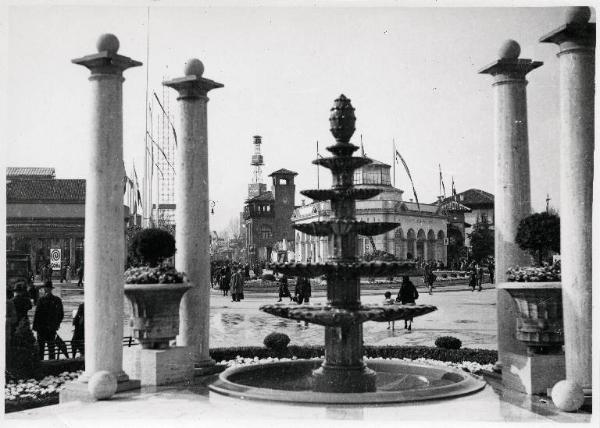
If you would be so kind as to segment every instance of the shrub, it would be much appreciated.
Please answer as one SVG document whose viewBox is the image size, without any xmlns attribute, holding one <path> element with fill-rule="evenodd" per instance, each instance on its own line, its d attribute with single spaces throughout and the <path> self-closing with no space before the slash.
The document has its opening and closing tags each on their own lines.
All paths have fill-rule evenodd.
<svg viewBox="0 0 600 428">
<path fill-rule="evenodd" d="M 444 349 L 455 349 L 457 350 L 461 348 L 462 344 L 462 342 L 457 338 L 450 336 L 441 336 L 443 337 L 438 337 L 435 341 L 435 343 L 436 347 Z"/>
<path fill-rule="evenodd" d="M 459 363 L 465 361 L 475 362 L 481 364 L 494 364 L 498 357 L 497 351 L 484 349 L 449 349 L 421 346 L 364 346 L 364 356 L 378 358 L 404 358 L 415 359 L 422 358 Z M 216 361 L 231 360 L 239 356 L 244 358 L 255 357 L 261 358 L 280 357 L 273 350 L 263 347 L 214 348 L 210 350 L 211 357 Z M 287 348 L 290 355 L 305 359 L 324 356 L 324 346 L 302 346 L 292 345 Z"/>
<path fill-rule="evenodd" d="M 290 342 L 290 338 L 286 334 L 274 332 L 266 336 L 263 342 L 265 347 L 276 352 L 284 352 L 287 350 L 287 346 Z"/>
<path fill-rule="evenodd" d="M 38 371 L 40 362 L 37 344 L 29 323 L 28 319 L 22 319 L 19 323 L 14 332 L 12 340 L 6 353 L 6 373 L 8 379 L 24 379 L 36 377 Z"/>
<path fill-rule="evenodd" d="M 529 251 L 536 258 L 540 266 L 549 251 L 560 252 L 560 219 L 558 215 L 546 212 L 535 213 L 521 220 L 518 227 L 515 241 L 521 249 Z"/>
<path fill-rule="evenodd" d="M 155 228 L 148 228 L 140 231 L 134 236 L 130 243 L 130 251 L 139 257 L 143 263 L 153 267 L 157 266 L 161 261 L 174 255 L 176 250 L 174 237 L 166 230 Z"/>
</svg>

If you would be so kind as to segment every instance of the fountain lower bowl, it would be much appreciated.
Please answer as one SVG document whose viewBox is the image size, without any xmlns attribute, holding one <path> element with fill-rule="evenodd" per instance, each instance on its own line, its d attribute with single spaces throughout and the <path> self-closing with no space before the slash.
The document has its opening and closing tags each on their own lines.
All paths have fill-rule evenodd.
<svg viewBox="0 0 600 428">
<path fill-rule="evenodd" d="M 369 361 L 368 367 L 377 373 L 377 391 L 360 393 L 333 393 L 312 391 L 313 371 L 321 366 L 322 360 L 313 359 L 257 364 L 231 368 L 220 374 L 219 379 L 209 386 L 211 390 L 220 394 L 243 399 L 314 404 L 370 404 L 397 403 L 452 398 L 476 392 L 484 388 L 485 382 L 481 378 L 459 370 L 443 367 L 416 364 L 399 361 Z"/>
</svg>

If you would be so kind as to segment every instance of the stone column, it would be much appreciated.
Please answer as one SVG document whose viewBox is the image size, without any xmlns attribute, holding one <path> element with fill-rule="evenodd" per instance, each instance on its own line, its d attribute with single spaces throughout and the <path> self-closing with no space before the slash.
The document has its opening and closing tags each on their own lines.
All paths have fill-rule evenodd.
<svg viewBox="0 0 600 428">
<path fill-rule="evenodd" d="M 560 50 L 558 54 L 560 73 L 560 117 L 561 131 L 560 162 L 560 194 L 562 285 L 566 370 L 566 377 L 582 386 L 586 394 L 591 394 L 592 370 L 592 202 L 594 163 L 595 39 L 596 41 L 595 23 L 589 23 L 591 13 L 589 7 L 573 7 L 568 10 L 565 24 L 541 38 L 540 42 L 557 44 Z"/>
<path fill-rule="evenodd" d="M 520 249 L 515 241 L 519 221 L 531 214 L 530 191 L 530 178 L 526 92 L 526 74 L 542 65 L 542 62 L 519 58 L 520 50 L 519 44 L 513 40 L 507 40 L 499 50 L 500 59 L 480 70 L 481 74 L 489 74 L 493 76 L 494 109 L 495 127 L 494 131 L 496 164 L 495 169 L 495 235 L 496 283 L 506 282 L 506 270 L 510 267 L 528 265 L 530 260 L 529 255 Z M 515 305 L 507 291 L 497 290 L 497 316 L 499 363 L 502 364 L 503 354 L 507 352 L 526 353 L 526 347 L 516 339 Z"/>
<path fill-rule="evenodd" d="M 162 84 L 178 91 L 178 99 L 180 107 L 180 136 L 177 149 L 175 166 L 176 172 L 175 194 L 176 202 L 175 218 L 176 228 L 176 268 L 186 273 L 190 281 L 194 287 L 184 295 L 180 308 L 180 324 L 178 340 L 178 346 L 188 346 L 191 350 L 191 356 L 198 369 L 215 364 L 209 355 L 210 276 L 209 242 L 210 240 L 209 215 L 208 150 L 207 131 L 207 92 L 224 85 L 202 77 L 204 67 L 199 59 L 190 59 L 184 66 L 185 77 L 175 79 Z"/>
<path fill-rule="evenodd" d="M 74 237 L 70 237 L 69 240 L 69 262 L 72 267 L 74 266 L 75 258 L 75 239 Z"/>
<path fill-rule="evenodd" d="M 89 69 L 92 95 L 89 171 L 86 180 L 85 228 L 85 350 L 85 371 L 80 380 L 86 383 L 90 376 L 99 371 L 108 371 L 116 375 L 119 385 L 117 391 L 138 387 L 139 383 L 129 381 L 128 377 L 122 369 L 123 354 L 122 349 L 124 306 L 124 273 L 123 195 L 123 179 L 125 175 L 123 163 L 123 141 L 122 96 L 123 71 L 131 67 L 141 66 L 140 62 L 118 54 L 119 44 L 117 37 L 111 34 L 104 34 L 98 39 L 97 46 L 98 52 L 72 61 Z"/>
</svg>

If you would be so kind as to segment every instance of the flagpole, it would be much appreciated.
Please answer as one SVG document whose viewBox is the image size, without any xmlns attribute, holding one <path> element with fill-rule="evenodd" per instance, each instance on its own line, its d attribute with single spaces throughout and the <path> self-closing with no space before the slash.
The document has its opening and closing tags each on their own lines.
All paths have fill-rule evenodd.
<svg viewBox="0 0 600 428">
<path fill-rule="evenodd" d="M 317 188 L 320 189 L 320 185 L 319 170 L 319 164 L 317 164 Z M 319 144 L 317 139 L 316 144 L 316 149 L 317 161 L 319 158 Z"/>
<path fill-rule="evenodd" d="M 396 185 L 396 171 L 395 167 L 396 161 L 396 153 L 395 155 L 396 150 L 395 145 L 395 141 L 393 137 L 393 163 L 393 186 L 395 189 Z"/>
</svg>

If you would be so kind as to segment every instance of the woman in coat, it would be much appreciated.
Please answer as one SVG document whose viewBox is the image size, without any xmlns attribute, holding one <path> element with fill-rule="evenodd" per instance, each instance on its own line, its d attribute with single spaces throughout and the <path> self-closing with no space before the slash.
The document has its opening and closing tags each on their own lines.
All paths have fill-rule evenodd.
<svg viewBox="0 0 600 428">
<path fill-rule="evenodd" d="M 403 278 L 400 289 L 397 296 L 396 301 L 400 302 L 403 305 L 415 305 L 415 300 L 419 298 L 419 294 L 416 288 L 408 276 L 403 276 Z M 411 318 L 405 321 L 405 329 L 412 330 L 412 323 L 413 319 Z"/>
<path fill-rule="evenodd" d="M 234 272 L 231 276 L 231 280 L 230 285 L 231 285 L 232 301 L 237 302 L 244 298 L 243 295 L 243 279 L 241 273 L 241 268 L 234 268 Z"/>
</svg>

